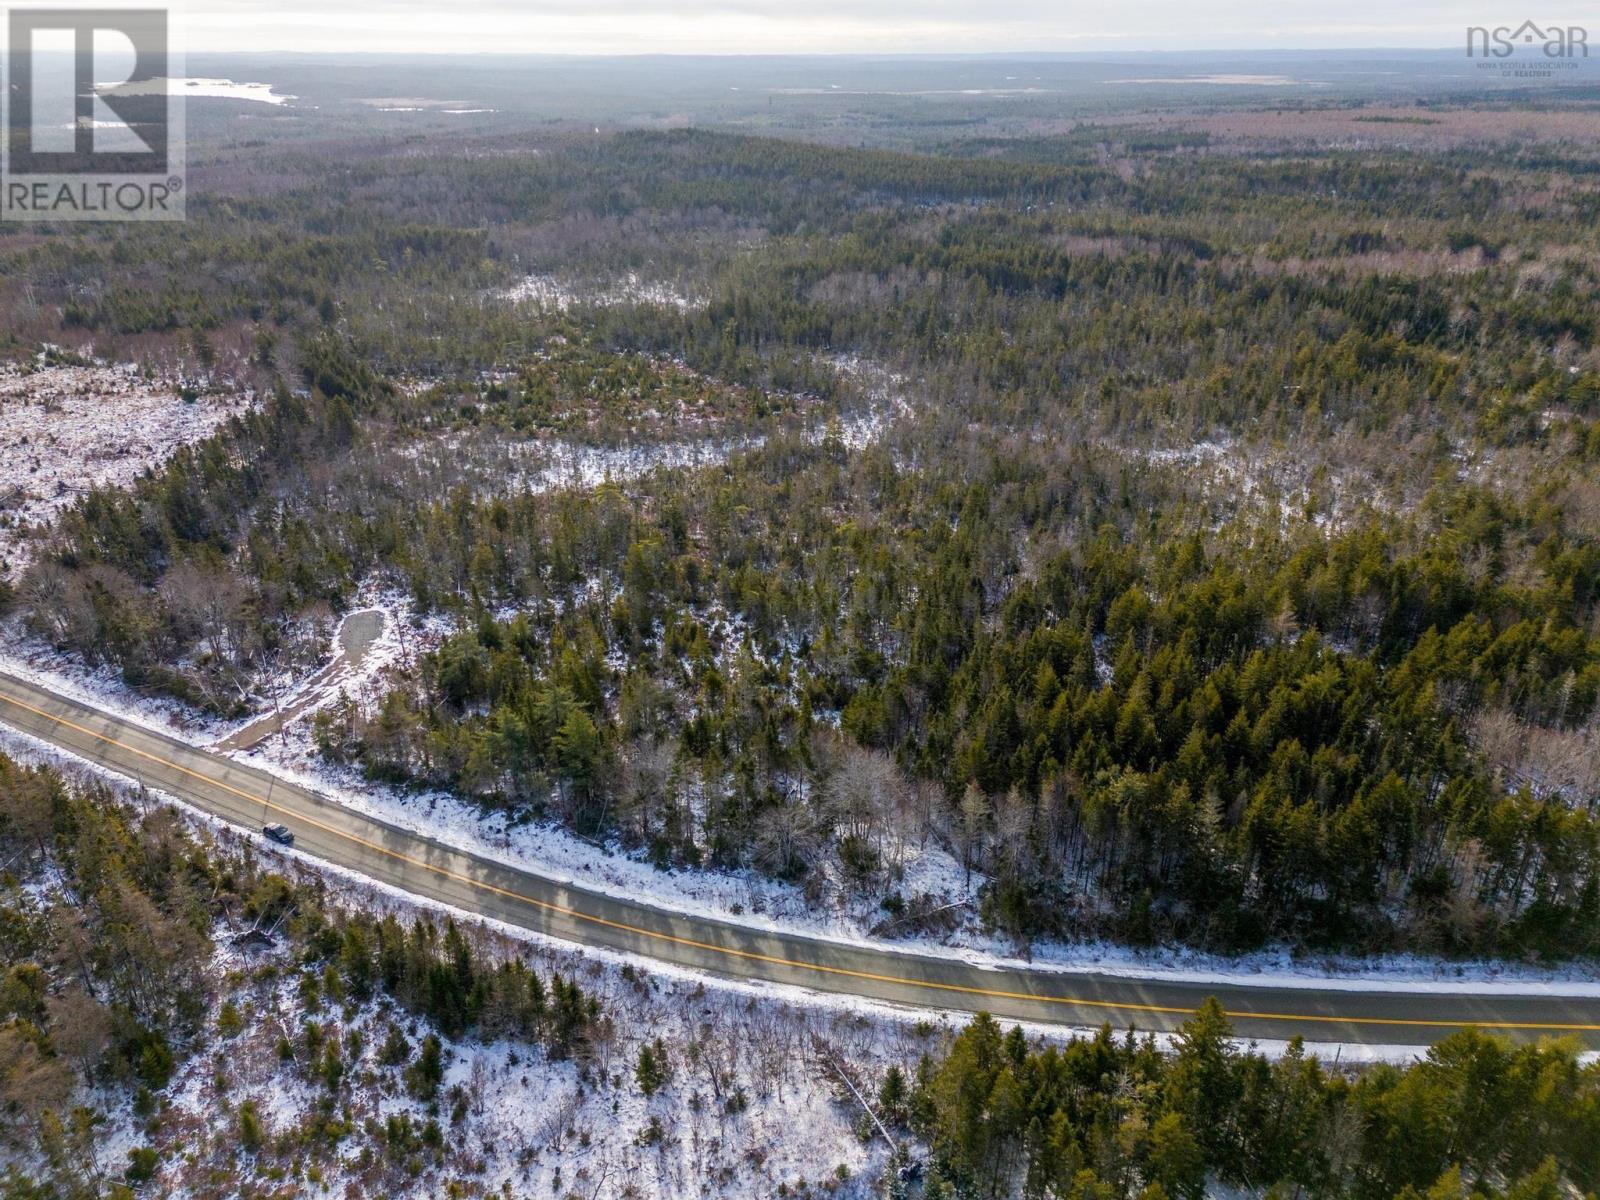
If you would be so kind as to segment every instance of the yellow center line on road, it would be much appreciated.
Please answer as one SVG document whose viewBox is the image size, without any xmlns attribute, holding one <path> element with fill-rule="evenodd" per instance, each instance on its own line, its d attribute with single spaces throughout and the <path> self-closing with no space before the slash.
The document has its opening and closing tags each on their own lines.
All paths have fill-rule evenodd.
<svg viewBox="0 0 1600 1200">
<path fill-rule="evenodd" d="M 995 999 L 1026 1001 L 1087 1009 L 1186 1016 L 1196 1011 L 1187 1007 L 1045 995 L 889 975 L 798 960 L 715 944 L 627 924 L 498 886 L 391 849 L 279 805 L 213 777 L 12 697 L 0 695 L 1 701 L 229 793 L 244 800 L 404 864 L 559 915 L 649 939 L 740 959 L 841 977 Z M 1255 1020 L 1392 1027 L 1451 1028 L 1456 1022 L 1409 1018 L 1237 1011 L 1232 1016 Z M 1470 1023 L 1480 1029 L 1580 1033 L 1600 1033 L 1600 1024 L 1479 1021 Z"/>
</svg>

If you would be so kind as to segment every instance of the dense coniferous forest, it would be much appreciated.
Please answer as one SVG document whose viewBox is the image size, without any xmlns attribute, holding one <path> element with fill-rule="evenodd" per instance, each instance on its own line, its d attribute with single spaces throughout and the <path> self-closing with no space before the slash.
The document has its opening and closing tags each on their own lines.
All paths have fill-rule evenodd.
<svg viewBox="0 0 1600 1200">
<path fill-rule="evenodd" d="M 263 707 L 262 677 L 307 656 L 306 616 L 344 609 L 364 580 L 386 580 L 454 632 L 415 660 L 378 706 L 337 705 L 317 718 L 322 752 L 388 784 L 445 788 L 491 809 L 552 818 L 672 864 L 749 867 L 801 883 L 826 859 L 899 910 L 928 902 L 895 890 L 903 847 L 936 839 L 982 877 L 981 918 L 1014 938 L 1102 936 L 1239 950 L 1266 944 L 1559 959 L 1592 956 L 1600 900 L 1596 489 L 1595 204 L 1588 147 L 1558 138 L 1404 150 L 1214 145 L 1204 138 L 1093 125 L 1050 137 L 957 141 L 915 153 L 696 131 L 560 136 L 480 154 L 351 152 L 336 173 L 305 164 L 268 182 L 221 153 L 188 227 L 14 245 L 10 260 L 35 283 L 10 336 L 67 338 L 106 356 L 179 363 L 197 393 L 248 380 L 264 403 L 127 491 L 89 494 L 49 533 L 9 602 L 49 642 L 218 715 Z M 576 489 L 525 468 L 525 455 L 553 445 L 618 451 L 616 478 Z M 529 275 L 558 300 L 516 302 Z"/>
<path fill-rule="evenodd" d="M 1561 1044 L 1515 1047 L 1475 1031 L 1463 1031 L 1434 1046 L 1424 1059 L 1402 1069 L 1383 1065 L 1353 1076 L 1330 1069 L 1296 1042 L 1277 1060 L 1234 1048 L 1227 1020 L 1213 1002 L 1185 1026 L 1168 1055 L 1147 1041 L 1102 1030 L 1098 1037 L 1040 1049 L 981 1015 L 957 1039 L 945 1059 L 922 1061 L 912 1085 L 899 1078 L 887 1084 L 884 1106 L 930 1139 L 934 1154 L 926 1197 L 1200 1197 L 1218 1180 L 1253 1194 L 1403 1198 L 1552 1197 L 1594 1189 L 1595 1069 Z"/>
</svg>

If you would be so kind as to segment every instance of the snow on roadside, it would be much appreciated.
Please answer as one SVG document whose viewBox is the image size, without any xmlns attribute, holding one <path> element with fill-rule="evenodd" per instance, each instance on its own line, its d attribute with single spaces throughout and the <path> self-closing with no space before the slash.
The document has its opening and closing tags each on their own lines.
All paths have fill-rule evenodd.
<svg viewBox="0 0 1600 1200">
<path fill-rule="evenodd" d="M 885 1025 L 914 1025 L 952 1036 L 967 1025 L 969 1014 L 951 1009 L 919 1009 L 846 993 L 814 991 L 795 985 L 737 979 L 699 972 L 692 968 L 602 947 L 577 947 L 548 935 L 413 894 L 337 866 L 332 866 L 295 849 L 263 844 L 264 852 L 287 860 L 296 858 L 306 870 L 332 876 L 374 913 L 393 912 L 399 916 L 430 912 L 473 921 L 509 939 L 540 946 L 551 953 L 618 967 L 628 967 L 695 987 L 698 991 L 742 998 L 747 1002 L 775 1001 L 799 1011 L 831 1012 Z M 1427 1047 L 1400 1043 L 1352 1043 L 1321 1041 L 1313 1036 L 1302 1039 L 1309 1050 L 1327 1062 L 1360 1063 L 1407 1063 L 1419 1059 Z M 1031 1038 L 1057 1044 L 1097 1034 L 1100 1026 L 1005 1020 L 1003 1026 L 1018 1026 Z M 1279 1058 L 1290 1048 L 1287 1040 L 1240 1038 L 1231 1039 L 1239 1050 L 1252 1049 L 1270 1058 Z M 191 808 L 176 798 L 165 798 L 194 818 L 224 828 L 226 823 Z M 1175 1034 L 1141 1030 L 1164 1052 L 1175 1048 Z M 1584 1051 L 1580 1061 L 1600 1061 L 1600 1051 Z"/>
<path fill-rule="evenodd" d="M 899 952 L 951 956 L 980 967 L 999 968 L 1022 964 L 1007 941 L 972 923 L 940 938 L 874 939 L 867 931 L 884 916 L 872 897 L 835 893 L 827 907 L 814 905 L 799 888 L 747 870 L 663 870 L 615 845 L 595 845 L 551 823 L 514 823 L 502 812 L 487 813 L 447 793 L 404 791 L 365 780 L 357 770 L 322 761 L 311 739 L 312 712 L 344 695 L 367 708 L 376 704 L 390 684 L 390 671 L 446 637 L 449 623 L 438 617 L 417 624 L 401 595 L 372 586 L 362 592 L 362 606 L 386 611 L 385 629 L 358 670 L 345 674 L 281 735 L 232 757 L 300 784 L 352 809 L 496 861 L 605 893 L 639 900 L 678 912 Z M 1177 947 L 1140 950 L 1102 942 L 1035 943 L 1026 964 L 1036 969 L 1198 982 L 1220 986 L 1265 986 L 1360 991 L 1500 992 L 1557 996 L 1600 996 L 1600 975 L 1590 963 L 1552 969 L 1498 962 L 1450 962 L 1419 955 L 1297 957 L 1283 947 L 1231 958 Z M 130 697 L 126 688 L 104 673 L 62 675 L 0 652 L 0 667 L 148 726 L 199 743 L 223 740 L 236 728 L 211 721 L 162 723 L 183 710 Z M 902 893 L 941 896 L 956 904 L 967 898 L 965 875 L 952 857 L 931 840 L 925 848 L 907 847 Z M 974 871 L 970 887 L 980 887 L 984 877 Z"/>
<path fill-rule="evenodd" d="M 368 781 L 354 768 L 326 763 L 314 747 L 309 712 L 277 736 L 233 757 L 316 791 L 344 806 L 495 861 L 604 893 L 646 901 L 668 910 L 900 952 L 954 956 L 979 967 L 1000 968 L 1022 964 L 1005 939 L 969 924 L 945 936 L 886 940 L 867 933 L 884 915 L 873 894 L 834 893 L 825 907 L 808 900 L 801 888 L 746 870 L 664 870 L 615 844 L 597 845 L 548 822 L 515 822 L 502 811 L 488 812 L 443 791 L 406 791 Z M 1449 962 L 1413 954 L 1361 959 L 1345 956 L 1297 957 L 1283 947 L 1232 958 L 1175 947 L 1139 950 L 1102 942 L 1054 943 L 1034 943 L 1026 964 L 1038 969 L 1192 981 L 1223 986 L 1278 986 L 1328 990 L 1468 992 L 1484 990 L 1576 996 L 1600 996 L 1600 976 L 1591 965 L 1570 964 L 1554 970 L 1497 962 Z M 441 617 L 415 623 L 406 599 L 394 591 L 364 590 L 363 604 L 387 612 L 385 630 L 358 671 L 343 676 L 318 704 L 344 696 L 370 711 L 391 685 L 391 669 L 443 640 L 450 627 Z M 931 839 L 923 847 L 906 846 L 900 892 L 963 904 L 985 880 L 975 871 L 969 882 L 955 858 Z"/>
<path fill-rule="evenodd" d="M 427 912 L 473 921 L 508 939 L 538 946 L 551 954 L 568 956 L 567 963 L 594 963 L 630 968 L 694 987 L 700 993 L 719 994 L 749 1002 L 776 1001 L 799 1012 L 807 1010 L 832 1013 L 888 1026 L 915 1027 L 919 1038 L 930 1028 L 951 1037 L 967 1025 L 969 1014 L 944 1008 L 919 1009 L 846 993 L 814 991 L 795 985 L 729 978 L 603 946 L 578 948 L 555 937 L 410 893 L 314 858 L 302 851 L 263 843 L 261 849 L 269 856 L 298 861 L 303 870 L 333 877 L 335 889 L 355 897 L 373 913 L 394 913 L 401 918 Z M 1313 1036 L 1302 1039 L 1310 1052 L 1331 1063 L 1407 1063 L 1419 1059 L 1427 1047 L 1400 1043 L 1353 1043 L 1320 1041 Z M 1031 1039 L 1057 1044 L 1098 1034 L 1099 1026 L 1005 1020 L 1003 1027 L 1019 1026 Z M 1290 1048 L 1287 1040 L 1240 1038 L 1231 1039 L 1239 1050 L 1252 1049 L 1270 1058 L 1281 1057 Z M 226 823 L 170 797 L 164 797 L 193 819 L 226 829 Z M 1176 1034 L 1141 1030 L 1164 1052 L 1174 1049 Z M 1583 1062 L 1600 1061 L 1600 1051 L 1585 1051 L 1580 1057 Z"/>
<path fill-rule="evenodd" d="M 181 447 L 209 436 L 223 421 L 251 405 L 249 395 L 232 394 L 185 401 L 171 382 L 142 379 L 134 366 L 43 365 L 36 367 L 0 364 L 0 578 L 18 576 L 32 556 L 23 530 L 48 523 L 93 487 L 126 486 Z"/>
<path fill-rule="evenodd" d="M 111 666 L 89 667 L 79 658 L 57 651 L 41 640 L 25 633 L 18 618 L 13 617 L 0 626 L 0 670 L 74 700 L 94 706 L 148 729 L 200 743 L 210 739 L 222 726 L 218 721 L 166 696 L 140 696 Z"/>
<path fill-rule="evenodd" d="M 982 968 L 1028 967 L 1065 973 L 1097 973 L 1228 986 L 1264 986 L 1356 991 L 1498 992 L 1558 996 L 1600 996 L 1600 979 L 1592 965 L 1570 964 L 1556 970 L 1493 962 L 1448 962 L 1412 954 L 1363 959 L 1341 956 L 1297 958 L 1284 948 L 1231 958 L 1173 947 L 1144 951 L 1103 943 L 1035 943 L 1026 962 L 1011 953 L 1004 939 L 969 925 L 938 940 L 926 937 L 889 941 L 869 937 L 866 931 L 881 913 L 859 906 L 813 908 L 799 888 L 746 871 L 663 870 L 610 844 L 597 846 L 549 823 L 512 824 L 501 811 L 485 815 L 469 803 L 440 792 L 408 793 L 365 781 L 356 770 L 324 764 L 303 733 L 286 747 L 277 740 L 235 758 L 317 791 L 344 806 L 490 859 L 599 892 L 643 901 L 676 912 L 903 953 L 950 956 Z M 907 857 L 908 888 L 948 887 L 960 874 L 947 854 L 931 846 Z"/>
<path fill-rule="evenodd" d="M 256 855 L 280 861 L 283 869 L 324 879 L 334 893 L 376 915 L 390 913 L 405 919 L 428 913 L 465 920 L 509 940 L 533 946 L 570 974 L 594 976 L 600 969 L 629 968 L 693 989 L 692 997 L 716 996 L 718 1005 L 776 1003 L 784 1013 L 826 1012 L 853 1019 L 863 1028 L 880 1028 L 926 1040 L 930 1030 L 942 1037 L 951 1036 L 966 1024 L 966 1014 L 942 1009 L 920 1010 L 842 993 L 814 992 L 797 986 L 727 978 L 617 950 L 595 947 L 579 948 L 548 935 L 422 897 L 315 858 L 302 851 L 251 839 Z M 0 750 L 21 763 L 53 766 L 75 776 L 101 778 L 125 788 L 130 782 L 107 768 L 0 725 Z M 1407 1063 L 1420 1057 L 1426 1047 L 1405 1044 L 1320 1042 L 1312 1038 L 1306 1044 L 1327 1063 Z M 178 810 L 190 823 L 228 841 L 248 836 L 227 822 L 162 791 L 150 795 Z M 1031 1038 L 1058 1043 L 1095 1034 L 1098 1027 L 1007 1021 L 1005 1026 L 1018 1025 Z M 1234 1045 L 1275 1058 L 1288 1051 L 1287 1041 L 1235 1038 Z M 1150 1033 L 1161 1050 L 1173 1048 L 1173 1034 Z M 1584 1063 L 1600 1059 L 1600 1050 L 1582 1054 Z"/>
<path fill-rule="evenodd" d="M 245 848 L 288 875 L 327 883 L 334 904 L 400 918 L 452 916 L 482 930 L 491 958 L 521 957 L 543 976 L 557 970 L 599 999 L 606 1018 L 589 1062 L 552 1058 L 537 1044 L 444 1037 L 443 1097 L 464 1096 L 471 1119 L 452 1127 L 441 1164 L 391 1194 L 437 1195 L 449 1180 L 466 1177 L 519 1194 L 563 1194 L 575 1179 L 591 1195 L 606 1178 L 631 1181 L 632 1189 L 608 1192 L 661 1200 L 692 1194 L 731 1198 L 828 1179 L 848 1180 L 829 1194 L 867 1200 L 887 1156 L 881 1141 L 862 1143 L 855 1133 L 856 1108 L 838 1093 L 812 1047 L 818 1041 L 872 1086 L 891 1063 L 908 1070 L 920 1053 L 941 1047 L 965 1020 L 927 1021 L 907 1010 L 818 1007 L 803 993 L 728 986 L 690 972 L 659 972 L 649 960 L 588 953 L 561 942 L 411 896 L 245 836 L 224 823 L 157 792 L 229 852 Z M 296 1041 L 304 1008 L 298 975 L 280 946 L 243 953 L 225 922 L 217 927 L 210 973 L 223 989 L 201 1023 L 201 1037 L 162 1093 L 164 1138 L 160 1185 L 182 1195 L 212 1167 L 252 1170 L 254 1159 L 237 1154 L 232 1121 L 217 1116 L 248 1099 L 256 1102 L 268 1136 L 293 1136 L 316 1118 L 325 1090 L 304 1063 L 282 1061 L 277 1039 Z M 358 1131 L 400 1115 L 420 1126 L 437 1113 L 405 1091 L 400 1070 L 379 1068 L 376 1057 L 391 1022 L 418 1042 L 425 1024 L 382 995 L 367 1003 L 324 1004 L 315 1017 L 329 1043 L 344 1047 L 349 1088 L 338 1095 Z M 125 1169 L 128 1151 L 150 1140 L 141 1120 L 125 1104 L 107 1105 L 95 1139 L 96 1165 L 109 1174 Z M 319 1166 L 321 1194 L 358 1197 L 371 1189 L 359 1133 Z M 645 1097 L 634 1082 L 633 1066 L 643 1045 L 658 1038 L 666 1044 L 673 1075 L 659 1095 Z M 30 761 L 68 758 L 39 743 L 15 746 L 0 732 L 0 748 Z M 223 999 L 235 1003 L 244 1025 L 232 1038 L 216 1033 Z M 657 1143 L 643 1137 L 654 1117 L 665 1135 Z"/>
</svg>

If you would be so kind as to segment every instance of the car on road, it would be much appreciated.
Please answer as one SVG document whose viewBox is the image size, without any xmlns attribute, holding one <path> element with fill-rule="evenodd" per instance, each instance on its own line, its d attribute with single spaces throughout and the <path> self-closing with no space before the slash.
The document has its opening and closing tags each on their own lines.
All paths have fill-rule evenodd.
<svg viewBox="0 0 1600 1200">
<path fill-rule="evenodd" d="M 291 846 L 294 842 L 294 835 L 286 826 L 280 823 L 264 825 L 262 832 L 265 836 L 273 841 L 286 846 Z"/>
</svg>

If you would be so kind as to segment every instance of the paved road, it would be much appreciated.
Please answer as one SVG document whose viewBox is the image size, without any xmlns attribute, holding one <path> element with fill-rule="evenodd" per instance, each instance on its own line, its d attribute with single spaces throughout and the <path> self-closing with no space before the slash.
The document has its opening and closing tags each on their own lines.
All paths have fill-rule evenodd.
<svg viewBox="0 0 1600 1200">
<path fill-rule="evenodd" d="M 1532 994 L 1362 991 L 1212 985 L 1018 968 L 988 969 L 952 959 L 837 943 L 671 912 L 642 902 L 612 897 L 495 863 L 344 808 L 300 787 L 0 672 L 0 721 L 247 828 L 281 820 L 295 832 L 299 850 L 407 891 L 571 942 L 617 950 L 731 977 L 789 985 L 927 1008 L 992 1012 L 1007 1019 L 1167 1030 L 1181 1023 L 1207 995 L 1218 994 L 1242 1037 L 1413 1045 L 1426 1044 L 1467 1023 L 1493 1028 L 1518 1038 L 1568 1034 L 1600 1049 L 1600 1000 Z"/>
</svg>

